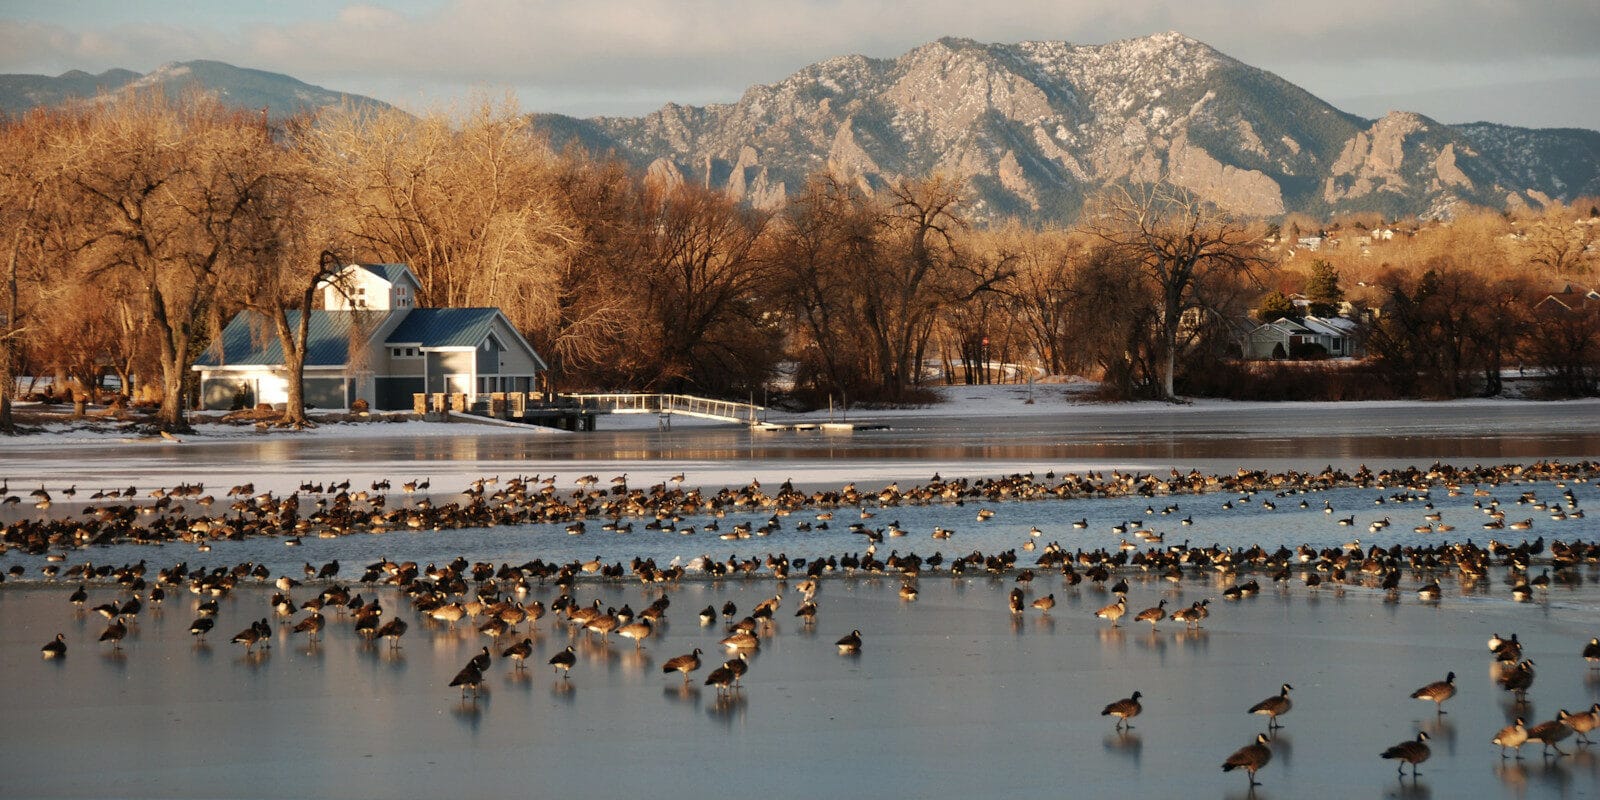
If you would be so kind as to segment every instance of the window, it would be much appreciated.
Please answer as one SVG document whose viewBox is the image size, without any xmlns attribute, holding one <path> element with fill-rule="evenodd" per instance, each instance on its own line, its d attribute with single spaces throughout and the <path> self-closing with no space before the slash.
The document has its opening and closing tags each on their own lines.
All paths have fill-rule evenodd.
<svg viewBox="0 0 1600 800">
<path fill-rule="evenodd" d="M 417 347 L 389 347 L 391 357 L 399 359 L 418 358 L 422 355 Z"/>
</svg>

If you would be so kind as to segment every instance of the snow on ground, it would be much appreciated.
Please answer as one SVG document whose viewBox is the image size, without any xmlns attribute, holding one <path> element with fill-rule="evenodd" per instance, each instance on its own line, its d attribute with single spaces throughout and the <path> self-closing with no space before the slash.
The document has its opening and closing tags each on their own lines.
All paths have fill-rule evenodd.
<svg viewBox="0 0 1600 800">
<path fill-rule="evenodd" d="M 1354 414 L 1375 410 L 1416 409 L 1421 413 L 1446 408 L 1459 414 L 1477 408 L 1504 408 L 1522 405 L 1570 410 L 1575 415 L 1600 414 L 1600 398 L 1565 401 L 1533 401 L 1505 398 L 1478 398 L 1441 401 L 1404 400 L 1324 402 L 1281 402 L 1196 399 L 1176 404 L 1158 401 L 1112 403 L 1089 400 L 1097 384 L 1079 379 L 1067 383 L 966 385 L 932 387 L 943 402 L 904 408 L 826 408 L 804 413 L 768 412 L 763 419 L 776 424 L 839 422 L 871 423 L 932 417 L 1013 418 L 1151 413 L 1163 415 L 1208 413 L 1220 410 L 1267 414 L 1289 410 L 1324 411 Z M 535 426 L 459 417 L 449 423 L 377 418 L 369 422 L 331 422 L 306 430 L 269 429 L 220 422 L 220 415 L 192 414 L 195 431 L 180 437 L 184 442 L 247 441 L 268 437 L 290 439 L 446 438 L 464 436 L 574 436 L 572 432 Z M 33 448 L 42 444 L 168 443 L 163 437 L 127 432 L 120 423 L 106 421 L 86 423 L 62 420 L 39 426 L 41 433 L 0 439 L 0 452 L 16 447 Z M 676 414 L 666 417 L 651 413 L 600 414 L 599 426 L 602 431 L 690 430 L 741 427 L 745 424 Z"/>
</svg>

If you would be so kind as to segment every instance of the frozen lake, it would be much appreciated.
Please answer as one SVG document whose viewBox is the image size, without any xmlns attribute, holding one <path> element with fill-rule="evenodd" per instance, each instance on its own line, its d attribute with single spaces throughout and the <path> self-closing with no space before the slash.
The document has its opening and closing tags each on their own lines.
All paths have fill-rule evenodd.
<svg viewBox="0 0 1600 800">
<path fill-rule="evenodd" d="M 1600 701 L 1600 676 L 1577 655 L 1592 635 L 1600 591 L 1594 564 L 1569 571 L 1531 603 L 1512 603 L 1503 569 L 1470 585 L 1442 572 L 1445 599 L 1426 605 L 1414 591 L 1429 576 L 1407 572 L 1393 600 L 1371 586 L 1309 590 L 1298 573 L 1284 586 L 1266 576 L 1193 571 L 1181 584 L 1129 570 L 1131 613 L 1117 629 L 1090 614 L 1112 595 L 1088 583 L 1070 588 L 1052 571 L 1024 587 L 1027 599 L 1055 595 L 1055 610 L 1013 616 L 1005 607 L 1015 576 L 923 576 L 914 603 L 899 598 L 898 578 L 828 577 L 821 584 L 815 628 L 794 618 L 797 580 L 693 580 L 666 587 L 582 581 L 572 593 L 579 602 L 642 609 L 664 592 L 672 599 L 666 621 L 639 652 L 628 641 L 571 634 L 546 618 L 524 674 L 497 657 L 487 673 L 487 690 L 476 702 L 445 685 L 480 647 L 495 644 L 470 626 L 455 631 L 425 620 L 395 588 L 375 591 L 388 615 L 412 624 L 399 652 L 361 642 L 349 621 L 330 616 L 325 642 L 315 648 L 274 620 L 271 649 L 250 656 L 227 638 L 256 619 L 271 617 L 268 587 L 246 586 L 223 599 L 210 644 L 197 644 L 188 632 L 199 598 L 181 592 L 139 616 L 119 654 L 96 642 L 106 622 L 38 579 L 45 561 L 11 551 L 0 567 L 23 567 L 0 591 L 0 796 L 338 797 L 532 795 L 702 797 L 754 791 L 776 797 L 1245 796 L 1243 776 L 1217 769 L 1223 758 L 1266 728 L 1243 710 L 1287 682 L 1296 687 L 1256 796 L 1591 797 L 1600 788 L 1600 759 L 1568 739 L 1569 758 L 1501 761 L 1489 737 L 1518 714 L 1537 722 Z M 677 424 L 657 431 L 652 419 L 589 435 L 447 432 L 379 437 L 349 431 L 180 443 L 14 439 L 0 445 L 0 473 L 15 492 L 204 483 L 219 496 L 233 483 L 287 492 L 303 481 L 431 478 L 438 503 L 480 475 L 556 474 L 567 491 L 578 474 L 627 475 L 636 487 L 686 473 L 685 486 L 724 487 L 789 479 L 810 489 L 857 481 L 864 492 L 897 480 L 1109 469 L 1311 469 L 1600 459 L 1600 403 L 1363 404 L 1358 406 L 1024 407 L 1009 386 L 950 409 L 851 417 L 888 427 L 847 436 Z M 726 542 L 704 528 L 711 517 L 684 518 L 694 532 L 565 533 L 563 525 L 73 550 L 64 564 L 265 564 L 274 576 L 340 559 L 342 579 L 378 559 L 437 561 L 814 558 L 866 550 L 867 539 L 846 529 L 895 523 L 907 533 L 877 544 L 878 555 L 1016 551 L 1025 566 L 1052 541 L 1066 548 L 1436 544 L 1442 540 L 1600 539 L 1595 517 L 1554 520 L 1520 495 L 1555 503 L 1570 489 L 1579 508 L 1600 505 L 1600 488 L 1591 483 L 1520 482 L 1492 488 L 1492 497 L 1350 488 L 1284 497 L 1227 494 L 837 510 L 826 531 L 814 512 L 794 512 L 769 536 Z M 703 628 L 695 617 L 706 606 L 731 601 L 744 613 L 778 592 L 785 598 L 744 686 L 731 697 L 701 683 L 724 658 L 722 623 Z M 1539 666 L 1528 708 L 1495 686 L 1484 639 L 1516 631 Z M 1168 622 L 1153 632 L 1131 614 L 1168 599 L 1168 610 L 1210 597 L 1215 614 L 1198 633 Z M 1391 764 L 1376 755 L 1426 729 L 1434 737 L 1421 777 L 1398 782 Z M 1405 698 L 1410 691 L 1453 670 L 1461 691 L 1436 718 L 1432 706 Z M 1146 710 L 1128 734 L 1115 733 L 1101 706 L 1141 690 Z M 660 672 L 665 659 L 701 646 L 706 666 L 689 686 Z M 1499 499 L 1509 520 L 1533 520 L 1530 531 L 1485 531 L 1476 503 Z M 1263 593 L 1240 601 L 1222 601 L 1221 589 L 1235 580 L 1260 579 Z M 571 642 L 579 657 L 569 683 L 544 662 Z M 860 628 L 866 643 L 860 656 L 839 656 L 833 640 Z M 59 632 L 69 643 L 64 661 L 42 661 L 37 648 Z M 1449 533 L 1415 533 L 1427 510 L 1456 527 Z M 90 585 L 90 606 L 129 595 L 111 584 Z M 765 522 L 771 512 L 728 513 L 717 526 Z M 527 599 L 551 603 L 555 586 L 535 586 Z M 1131 533 L 1148 528 L 1166 540 L 1155 546 Z M 32 512 L 26 504 L 0 512 L 0 520 Z M 1373 534 L 1367 525 L 1388 516 L 1392 525 Z"/>
</svg>

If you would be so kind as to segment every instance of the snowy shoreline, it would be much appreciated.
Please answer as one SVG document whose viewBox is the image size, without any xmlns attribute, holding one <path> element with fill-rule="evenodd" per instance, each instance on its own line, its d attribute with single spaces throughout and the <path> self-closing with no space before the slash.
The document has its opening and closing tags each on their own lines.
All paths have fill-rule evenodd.
<svg viewBox="0 0 1600 800">
<path fill-rule="evenodd" d="M 1600 417 L 1600 398 L 1548 401 L 1505 398 L 1476 398 L 1445 400 L 1303 401 L 1285 402 L 1196 399 L 1174 404 L 1157 401 L 1114 403 L 1084 400 L 1086 390 L 1077 384 L 993 384 L 989 385 L 936 387 L 944 402 L 916 407 L 820 410 L 803 413 L 770 413 L 767 420 L 781 424 L 836 422 L 877 423 L 928 418 L 1032 418 L 1056 416 L 1086 417 L 1137 414 L 1157 416 L 1194 415 L 1220 411 L 1261 415 L 1266 422 L 1284 412 L 1336 412 L 1349 415 L 1376 410 L 1415 410 L 1420 413 L 1515 408 L 1560 409 Z M 449 423 L 375 417 L 369 422 L 344 421 L 324 422 L 308 430 L 270 429 L 224 422 L 210 415 L 194 415 L 194 432 L 177 437 L 182 444 L 290 439 L 400 439 L 463 436 L 586 436 L 556 429 L 459 418 Z M 176 442 L 159 436 L 130 434 L 115 422 L 60 421 L 37 426 L 37 431 L 0 439 L 0 450 L 48 445 L 103 445 L 108 443 L 170 445 Z M 664 423 L 654 414 L 601 414 L 600 432 L 656 430 Z M 673 415 L 667 423 L 671 429 L 741 429 L 744 424 Z"/>
</svg>

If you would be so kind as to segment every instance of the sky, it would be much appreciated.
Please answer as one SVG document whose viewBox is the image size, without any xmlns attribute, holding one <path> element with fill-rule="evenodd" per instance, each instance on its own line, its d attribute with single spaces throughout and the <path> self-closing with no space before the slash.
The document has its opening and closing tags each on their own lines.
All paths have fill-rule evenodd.
<svg viewBox="0 0 1600 800">
<path fill-rule="evenodd" d="M 514 94 L 523 109 L 577 115 L 640 115 L 669 102 L 697 105 L 735 101 L 749 85 L 775 82 L 811 63 L 847 53 L 889 58 L 945 35 L 995 42 L 1053 39 L 1091 45 L 1175 29 L 1294 83 L 1346 111 L 1373 118 L 1392 110 L 1416 111 L 1446 123 L 1484 120 L 1522 126 L 1600 128 L 1600 0 L 1315 0 L 1180 0 L 1166 4 L 1133 0 L 448 0 L 347 3 L 327 0 L 0 0 L 0 73 L 56 74 L 75 68 L 95 73 L 118 66 L 143 73 L 168 62 L 207 58 L 286 74 L 326 88 L 367 95 L 413 109 L 465 104 L 473 96 Z"/>
</svg>

